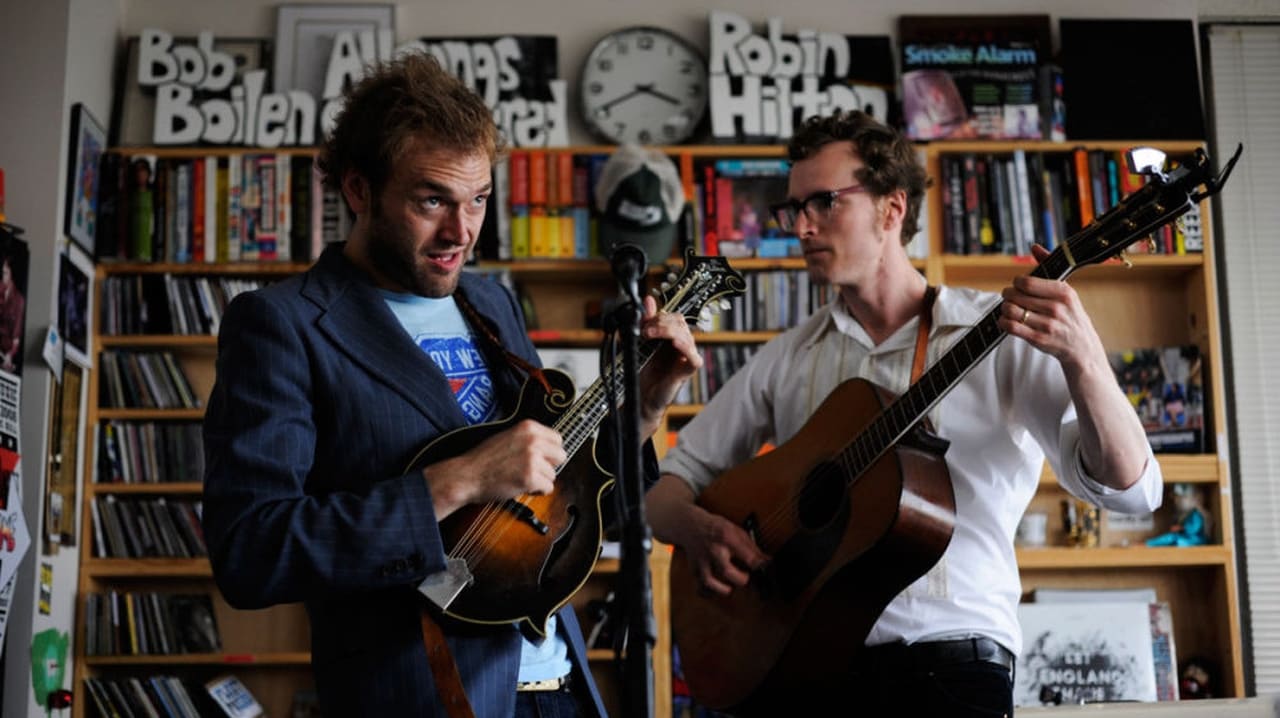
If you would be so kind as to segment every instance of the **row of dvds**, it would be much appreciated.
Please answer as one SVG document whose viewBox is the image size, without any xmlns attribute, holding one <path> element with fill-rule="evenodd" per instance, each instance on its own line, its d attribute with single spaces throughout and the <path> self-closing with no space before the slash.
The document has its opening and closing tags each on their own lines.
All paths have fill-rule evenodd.
<svg viewBox="0 0 1280 718">
<path fill-rule="evenodd" d="M 221 651 L 221 642 L 211 597 L 206 593 L 121 592 L 111 590 L 101 593 L 90 593 L 85 596 L 86 639 L 85 654 L 92 656 L 129 655 L 167 655 L 215 653 Z"/>
<path fill-rule="evenodd" d="M 110 336 L 141 334 L 216 335 L 222 314 L 232 298 L 243 292 L 260 288 L 265 283 L 259 279 L 224 276 L 177 276 L 166 274 L 110 275 L 102 283 L 101 334 Z"/>
<path fill-rule="evenodd" d="M 101 353 L 102 380 L 98 405 L 105 408 L 190 409 L 200 408 L 200 403 L 173 353 L 169 351 L 153 352 L 108 350 Z"/>
<path fill-rule="evenodd" d="M 121 498 L 111 494 L 102 494 L 94 498 L 91 504 L 95 545 L 95 556 L 101 558 L 131 559 L 160 557 L 173 558 L 190 558 L 208 556 L 200 521 L 202 504 L 199 500 L 180 499 L 171 497 Z"/>
<path fill-rule="evenodd" d="M 110 420 L 99 423 L 98 470 L 95 481 L 99 483 L 161 483 L 202 481 L 204 466 L 202 426 L 199 422 L 139 422 Z"/>
</svg>

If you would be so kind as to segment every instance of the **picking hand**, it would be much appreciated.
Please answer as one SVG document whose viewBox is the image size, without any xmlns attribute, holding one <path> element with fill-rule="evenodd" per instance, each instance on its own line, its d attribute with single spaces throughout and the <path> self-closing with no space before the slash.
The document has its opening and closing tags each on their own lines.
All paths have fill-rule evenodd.
<svg viewBox="0 0 1280 718">
<path fill-rule="evenodd" d="M 548 494 L 555 490 L 556 468 L 568 460 L 560 434 L 552 428 L 532 420 L 524 420 L 512 427 L 490 437 L 465 453 L 428 466 L 422 471 L 430 487 L 438 520 L 464 505 L 512 498 L 525 494 Z"/>
</svg>

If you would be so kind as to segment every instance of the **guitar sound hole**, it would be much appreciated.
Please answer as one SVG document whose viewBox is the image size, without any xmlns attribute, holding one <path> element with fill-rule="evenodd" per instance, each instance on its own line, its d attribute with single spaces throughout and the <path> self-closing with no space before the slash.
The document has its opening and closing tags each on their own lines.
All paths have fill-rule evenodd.
<svg viewBox="0 0 1280 718">
<path fill-rule="evenodd" d="M 808 476 L 798 502 L 798 518 L 801 525 L 812 530 L 822 527 L 830 523 L 846 502 L 846 484 L 843 473 L 834 465 L 825 463 L 820 465 Z"/>
</svg>

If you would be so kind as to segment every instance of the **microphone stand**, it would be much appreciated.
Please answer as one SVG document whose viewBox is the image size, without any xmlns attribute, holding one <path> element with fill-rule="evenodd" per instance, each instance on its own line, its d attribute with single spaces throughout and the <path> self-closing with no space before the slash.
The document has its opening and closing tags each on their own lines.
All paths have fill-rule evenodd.
<svg viewBox="0 0 1280 718">
<path fill-rule="evenodd" d="M 620 606 L 626 618 L 626 643 L 622 670 L 624 715 L 630 718 L 652 718 L 654 680 L 650 653 L 657 640 L 652 611 L 652 590 L 648 559 L 652 547 L 651 534 L 644 512 L 643 468 L 640 431 L 640 405 L 638 379 L 639 332 L 643 309 L 638 289 L 639 276 L 624 277 L 622 272 L 616 272 L 629 301 L 616 309 L 617 329 L 622 351 L 622 377 L 616 375 L 611 379 L 624 381 L 624 398 L 620 415 L 619 470 L 616 489 L 620 492 L 621 554 L 619 585 Z M 639 264 L 641 277 L 648 262 L 642 259 Z"/>
</svg>

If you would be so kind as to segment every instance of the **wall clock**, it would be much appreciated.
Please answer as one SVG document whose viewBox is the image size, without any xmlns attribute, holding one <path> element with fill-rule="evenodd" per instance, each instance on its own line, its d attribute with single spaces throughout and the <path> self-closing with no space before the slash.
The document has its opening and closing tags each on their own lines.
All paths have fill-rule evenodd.
<svg viewBox="0 0 1280 718">
<path fill-rule="evenodd" d="M 582 70 L 579 87 L 584 121 L 590 132 L 612 143 L 675 144 L 691 138 L 706 111 L 708 100 L 706 63 L 698 49 L 671 32 L 659 28 L 642 26 L 625 28 L 606 35 L 592 49 Z"/>
</svg>

